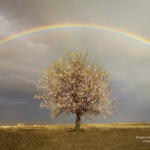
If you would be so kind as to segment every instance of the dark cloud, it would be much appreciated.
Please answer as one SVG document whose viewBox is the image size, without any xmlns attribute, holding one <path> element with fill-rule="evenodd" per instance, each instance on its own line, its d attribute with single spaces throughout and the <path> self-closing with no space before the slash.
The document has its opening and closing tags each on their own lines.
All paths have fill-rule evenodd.
<svg viewBox="0 0 150 150">
<path fill-rule="evenodd" d="M 38 94 L 36 85 L 36 81 L 41 74 L 48 65 L 47 62 L 51 65 L 53 64 L 53 57 L 56 61 L 61 57 L 68 57 L 66 54 L 67 50 L 77 53 L 81 49 L 83 56 L 88 49 L 89 51 L 89 55 L 86 60 L 91 60 L 90 64 L 97 58 L 98 62 L 102 61 L 105 66 L 104 68 L 111 76 L 108 82 L 110 84 L 116 81 L 113 85 L 110 98 L 112 100 L 116 97 L 123 103 L 115 110 L 111 111 L 115 113 L 114 118 L 108 119 L 95 118 L 96 123 L 144 122 L 149 122 L 149 100 L 150 72 L 149 68 L 150 64 L 150 51 L 149 42 L 147 44 L 127 36 L 102 30 L 87 28 L 70 28 L 63 29 L 49 30 L 30 34 L 16 38 L 4 44 L 0 44 L 0 119 L 0 125 L 16 125 L 20 122 L 25 122 L 26 125 L 30 125 L 33 121 L 40 125 L 49 124 L 75 124 L 75 115 L 62 116 L 55 118 L 51 118 L 49 109 L 45 109 L 39 110 L 40 106 L 40 102 L 36 99 L 33 99 L 35 94 Z M 34 28 L 44 26 L 59 24 L 66 24 L 77 23 L 101 26 L 105 26 L 135 35 L 138 38 L 149 41 L 150 36 L 149 31 L 150 21 L 148 16 L 149 12 L 149 1 L 139 1 L 133 0 L 129 2 L 121 0 L 107 1 L 109 0 L 101 1 L 92 0 L 92 2 L 87 0 L 77 1 L 70 0 L 58 1 L 34 0 L 30 1 L 16 0 L 0 0 L 0 41 L 11 35 Z M 91 121 L 87 122 L 87 120 L 84 116 L 81 123 L 95 123 Z"/>
</svg>

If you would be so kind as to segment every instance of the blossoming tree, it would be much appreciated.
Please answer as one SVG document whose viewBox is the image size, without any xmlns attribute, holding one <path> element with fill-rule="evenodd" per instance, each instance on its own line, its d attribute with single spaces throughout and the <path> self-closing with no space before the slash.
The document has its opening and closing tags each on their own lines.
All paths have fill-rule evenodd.
<svg viewBox="0 0 150 150">
<path fill-rule="evenodd" d="M 63 58 L 58 60 L 58 62 L 54 62 L 53 66 L 54 70 L 52 70 L 50 64 L 48 69 L 44 69 L 46 76 L 42 74 L 37 81 L 43 84 L 40 85 L 36 84 L 38 88 L 39 95 L 35 95 L 34 99 L 36 98 L 40 100 L 44 100 L 44 105 L 41 101 L 40 109 L 47 108 L 51 109 L 52 114 L 52 118 L 59 116 L 62 112 L 69 115 L 69 112 L 76 114 L 75 129 L 76 131 L 80 130 L 81 118 L 83 116 L 96 122 L 93 118 L 87 116 L 87 114 L 92 114 L 96 116 L 101 114 L 105 119 L 105 114 L 111 114 L 112 116 L 108 118 L 112 118 L 114 114 L 107 110 L 119 108 L 117 106 L 121 104 L 121 101 L 117 104 L 113 103 L 118 99 L 116 98 L 112 101 L 109 100 L 108 96 L 110 92 L 112 83 L 110 86 L 104 80 L 110 76 L 106 71 L 102 72 L 103 65 L 99 68 L 97 63 L 93 63 L 91 67 L 86 65 L 91 61 L 86 62 L 85 60 L 88 55 L 88 49 L 87 53 L 82 60 L 82 55 L 80 51 L 75 55 L 71 52 L 70 54 L 67 50 L 67 53 L 70 57 L 70 59 Z M 97 68 L 94 68 L 94 64 L 97 64 Z"/>
</svg>

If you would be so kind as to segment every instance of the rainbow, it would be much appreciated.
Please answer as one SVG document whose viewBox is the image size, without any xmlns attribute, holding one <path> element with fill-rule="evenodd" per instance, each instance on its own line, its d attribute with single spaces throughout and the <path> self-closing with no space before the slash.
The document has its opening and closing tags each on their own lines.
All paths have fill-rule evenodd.
<svg viewBox="0 0 150 150">
<path fill-rule="evenodd" d="M 129 33 L 121 31 L 107 27 L 99 26 L 92 25 L 82 24 L 62 24 L 60 25 L 55 25 L 45 26 L 34 28 L 21 32 L 11 35 L 10 36 L 0 40 L 0 47 L 3 44 L 8 42 L 14 39 L 16 39 L 23 36 L 31 34 L 36 32 L 40 32 L 42 31 L 55 29 L 68 28 L 82 28 L 97 29 L 106 31 L 116 33 L 122 35 L 123 35 L 132 39 L 140 42 L 149 46 L 150 46 L 150 41 L 149 41 L 145 39 Z"/>
</svg>

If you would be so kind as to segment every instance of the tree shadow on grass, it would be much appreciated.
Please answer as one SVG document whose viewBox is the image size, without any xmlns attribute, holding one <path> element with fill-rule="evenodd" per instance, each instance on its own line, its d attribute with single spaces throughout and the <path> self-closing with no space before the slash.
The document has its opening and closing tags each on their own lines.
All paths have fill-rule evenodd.
<svg viewBox="0 0 150 150">
<path fill-rule="evenodd" d="M 72 130 L 68 130 L 67 132 L 84 132 L 86 131 L 82 129 L 81 131 L 81 129 L 78 131 L 77 131 L 74 129 Z"/>
</svg>

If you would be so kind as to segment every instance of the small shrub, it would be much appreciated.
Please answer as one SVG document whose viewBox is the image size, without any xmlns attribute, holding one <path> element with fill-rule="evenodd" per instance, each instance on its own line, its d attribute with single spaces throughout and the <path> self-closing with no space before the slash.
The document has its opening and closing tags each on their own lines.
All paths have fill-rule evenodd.
<svg viewBox="0 0 150 150">
<path fill-rule="evenodd" d="M 21 127 L 26 126 L 22 123 L 18 123 L 18 127 Z"/>
<path fill-rule="evenodd" d="M 33 121 L 32 126 L 36 125 L 35 121 L 34 123 Z"/>
</svg>

